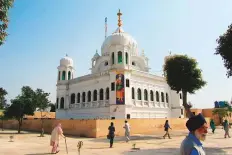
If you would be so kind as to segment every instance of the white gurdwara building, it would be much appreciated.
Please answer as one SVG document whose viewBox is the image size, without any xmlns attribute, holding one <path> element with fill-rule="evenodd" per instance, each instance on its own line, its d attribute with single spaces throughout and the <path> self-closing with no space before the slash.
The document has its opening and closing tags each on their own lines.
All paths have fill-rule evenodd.
<svg viewBox="0 0 232 155">
<path fill-rule="evenodd" d="M 91 74 L 75 78 L 73 77 L 74 71 L 73 60 L 67 56 L 61 59 L 58 68 L 57 88 L 56 117 L 58 119 L 95 119 L 99 118 L 110 119 L 150 118 L 175 118 L 184 116 L 184 111 L 182 104 L 181 94 L 177 94 L 176 91 L 172 91 L 168 85 L 164 77 L 154 75 L 149 72 L 148 59 L 143 52 L 139 55 L 138 45 L 135 39 L 127 33 L 123 31 L 122 27 L 120 10 L 119 9 L 118 18 L 118 27 L 114 33 L 106 38 L 103 43 L 101 49 L 101 56 L 96 52 L 92 59 L 92 63 Z"/>
</svg>

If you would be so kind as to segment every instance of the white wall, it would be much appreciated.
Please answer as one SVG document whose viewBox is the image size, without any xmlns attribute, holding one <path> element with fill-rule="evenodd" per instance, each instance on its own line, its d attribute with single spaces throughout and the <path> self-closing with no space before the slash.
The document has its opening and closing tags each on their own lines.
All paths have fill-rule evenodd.
<svg viewBox="0 0 232 155">
<path fill-rule="evenodd" d="M 184 116 L 184 110 L 183 111 L 183 115 L 181 115 L 181 109 L 185 109 L 183 108 L 182 103 L 183 102 L 182 98 L 179 97 L 183 95 L 181 93 L 177 93 L 176 91 L 171 90 L 170 95 L 171 93 L 172 103 L 172 110 L 171 108 L 172 114 L 170 115 L 174 118 L 179 118 L 179 117 L 183 118 Z"/>
<path fill-rule="evenodd" d="M 86 80 L 75 79 L 70 81 L 70 85 L 68 90 L 66 90 L 66 84 L 58 85 L 57 88 L 57 95 L 59 98 L 64 97 L 69 100 L 65 100 L 68 109 L 66 110 L 61 109 L 57 111 L 57 118 L 64 118 L 68 119 L 73 118 L 83 119 L 96 118 L 110 118 L 114 117 L 118 119 L 125 119 L 128 113 L 131 118 L 159 118 L 180 117 L 180 109 L 182 104 L 178 94 L 174 91 L 171 91 L 169 87 L 163 78 L 158 77 L 146 74 L 147 73 L 139 73 L 135 71 L 131 72 L 124 72 L 125 78 L 125 105 L 116 105 L 116 84 L 115 86 L 115 90 L 111 92 L 111 83 L 116 81 L 116 71 L 111 71 L 111 72 L 94 77 L 90 78 Z M 90 89 L 92 97 L 90 104 L 93 104 L 93 90 L 97 89 L 98 93 L 98 98 L 97 103 L 99 106 L 100 102 L 104 103 L 105 107 L 97 106 L 99 107 L 77 108 L 69 108 L 70 99 L 71 94 L 75 92 L 76 96 L 75 105 L 77 105 L 77 94 L 79 91 L 82 95 L 82 92 L 86 92 L 86 104 L 87 102 L 87 93 Z M 104 90 L 104 100 L 105 98 L 105 91 L 108 86 L 109 90 L 109 95 L 110 97 L 109 101 L 98 101 L 100 96 L 99 91 L 102 87 Z M 137 99 L 137 89 L 140 88 L 142 93 L 142 99 L 141 101 Z M 147 89 L 148 93 L 148 101 L 144 101 L 144 89 Z M 131 91 L 133 86 L 135 89 L 135 100 L 132 100 L 132 95 Z M 153 90 L 153 95 L 154 101 L 150 101 L 150 90 Z M 130 82 L 130 88 L 126 87 L 126 79 L 128 78 Z M 164 102 L 161 101 L 161 92 L 164 92 L 165 96 L 164 98 Z M 159 93 L 159 102 L 156 101 L 156 91 L 160 92 Z M 168 104 L 166 101 L 166 93 L 168 93 Z M 172 108 L 179 108 L 177 109 L 170 109 Z"/>
<path fill-rule="evenodd" d="M 88 80 L 84 80 L 81 78 L 77 78 L 69 81 L 65 83 L 65 82 L 61 83 L 57 85 L 57 96 L 59 99 L 59 103 L 62 96 L 63 97 L 65 98 L 65 104 L 66 109 L 61 109 L 57 110 L 57 118 L 95 118 L 98 116 L 105 117 L 109 117 L 110 110 L 108 106 L 109 102 L 105 100 L 106 96 L 106 88 L 108 87 L 110 92 L 110 75 L 108 74 L 103 74 L 105 75 L 91 76 L 93 77 L 85 76 L 89 79 Z M 83 103 L 91 105 L 87 108 L 75 108 L 71 109 L 70 106 L 74 106 L 81 105 L 82 103 L 82 93 L 84 92 L 86 93 L 85 102 Z M 101 87 L 104 91 L 104 100 L 100 102 L 100 91 Z M 97 92 L 97 100 L 95 103 L 93 100 L 93 92 L 96 88 Z M 75 104 L 70 105 L 71 101 L 71 94 L 74 93 L 75 95 Z M 80 103 L 77 103 L 77 94 L 80 93 L 81 95 Z M 91 102 L 88 102 L 88 91 L 91 91 Z M 98 104 L 96 108 L 90 108 L 93 106 L 93 102 L 94 103 Z M 69 89 L 67 90 L 66 88 L 68 84 L 69 82 Z M 100 106 L 100 103 L 102 103 L 103 107 Z"/>
<path fill-rule="evenodd" d="M 56 118 L 59 119 L 72 119 L 70 118 L 77 119 L 90 119 L 103 118 L 107 119 L 105 118 L 110 118 L 110 111 L 109 107 L 103 107 L 101 108 L 90 108 L 82 109 L 84 108 L 80 109 L 72 109 L 64 110 L 58 109 L 56 112 Z"/>
</svg>

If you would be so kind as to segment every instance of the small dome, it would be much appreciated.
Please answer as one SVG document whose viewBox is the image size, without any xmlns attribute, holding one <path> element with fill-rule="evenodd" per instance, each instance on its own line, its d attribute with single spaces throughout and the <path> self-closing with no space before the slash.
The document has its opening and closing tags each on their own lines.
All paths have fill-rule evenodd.
<svg viewBox="0 0 232 155">
<path fill-rule="evenodd" d="M 111 35 L 107 37 L 102 45 L 101 49 L 102 51 L 102 55 L 103 55 L 109 51 L 106 49 L 112 45 L 120 45 L 127 46 L 127 45 L 132 47 L 133 48 L 137 48 L 137 43 L 135 39 L 127 33 L 125 33 L 121 27 L 118 27 L 116 31 Z"/>
<path fill-rule="evenodd" d="M 96 52 L 93 57 L 92 59 L 96 59 L 100 57 L 100 54 L 99 56 L 97 49 Z"/>
<path fill-rule="evenodd" d="M 60 60 L 60 66 L 68 66 L 66 67 L 71 66 L 73 67 L 73 62 L 72 58 L 68 57 L 68 55 L 65 56 L 65 57 Z"/>
</svg>

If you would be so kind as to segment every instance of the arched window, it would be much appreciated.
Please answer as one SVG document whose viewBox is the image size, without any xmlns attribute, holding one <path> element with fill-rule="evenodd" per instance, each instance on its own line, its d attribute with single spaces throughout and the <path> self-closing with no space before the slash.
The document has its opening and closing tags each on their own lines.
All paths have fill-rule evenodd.
<svg viewBox="0 0 232 155">
<path fill-rule="evenodd" d="M 78 93 L 77 96 L 77 103 L 80 103 L 80 93 Z"/>
<path fill-rule="evenodd" d="M 106 91 L 106 100 L 109 100 L 109 88 L 107 86 Z"/>
<path fill-rule="evenodd" d="M 94 61 L 92 62 L 94 67 L 96 64 L 96 60 L 92 60 Z"/>
<path fill-rule="evenodd" d="M 136 66 L 135 62 L 133 60 L 132 65 L 135 66 Z"/>
<path fill-rule="evenodd" d="M 159 102 L 159 93 L 160 92 L 156 91 L 156 101 Z"/>
<path fill-rule="evenodd" d="M 93 101 L 97 101 L 97 90 L 94 90 L 94 92 Z"/>
<path fill-rule="evenodd" d="M 60 80 L 60 70 L 58 73 L 58 80 Z"/>
<path fill-rule="evenodd" d="M 71 78 L 71 72 L 69 70 L 68 75 L 68 80 L 72 79 Z"/>
<path fill-rule="evenodd" d="M 165 93 L 161 92 L 161 102 L 164 102 L 164 94 Z"/>
<path fill-rule="evenodd" d="M 105 66 L 108 66 L 108 61 L 105 61 Z"/>
<path fill-rule="evenodd" d="M 88 91 L 88 102 L 91 102 L 91 91 Z"/>
<path fill-rule="evenodd" d="M 114 52 L 113 52 L 111 57 L 112 61 L 112 66 L 114 64 L 115 60 L 114 56 Z"/>
<path fill-rule="evenodd" d="M 64 98 L 63 97 L 61 98 L 60 109 L 64 109 Z"/>
<path fill-rule="evenodd" d="M 129 79 L 126 79 L 126 87 L 130 87 L 130 84 L 129 81 L 130 83 Z"/>
<path fill-rule="evenodd" d="M 118 62 L 119 64 L 123 62 L 122 57 L 122 52 L 120 50 L 118 53 Z"/>
<path fill-rule="evenodd" d="M 154 101 L 154 95 L 152 90 L 150 90 L 150 101 Z"/>
<path fill-rule="evenodd" d="M 56 109 L 60 108 L 59 107 L 59 98 L 57 98 L 56 103 Z"/>
<path fill-rule="evenodd" d="M 75 94 L 73 94 L 75 93 L 71 94 L 71 104 L 74 104 L 75 102 Z"/>
<path fill-rule="evenodd" d="M 86 94 L 84 91 L 82 94 L 82 102 L 85 102 Z"/>
<path fill-rule="evenodd" d="M 65 80 L 66 72 L 64 70 L 62 73 L 62 80 Z"/>
<path fill-rule="evenodd" d="M 126 59 L 126 64 L 128 64 L 128 53 L 126 51 L 125 55 Z"/>
<path fill-rule="evenodd" d="M 182 94 L 180 92 L 180 99 L 182 99 Z"/>
<path fill-rule="evenodd" d="M 169 103 L 169 97 L 167 92 L 166 95 L 166 103 Z"/>
<path fill-rule="evenodd" d="M 137 92 L 138 98 L 137 96 L 138 100 L 141 100 L 141 90 L 142 89 L 138 88 Z"/>
<path fill-rule="evenodd" d="M 100 89 L 100 100 L 104 100 L 104 94 L 103 89 Z"/>
<path fill-rule="evenodd" d="M 148 93 L 146 89 L 144 91 L 144 100 L 147 101 L 148 99 Z"/>
<path fill-rule="evenodd" d="M 133 86 L 132 89 L 132 99 L 135 99 L 135 94 Z"/>
</svg>

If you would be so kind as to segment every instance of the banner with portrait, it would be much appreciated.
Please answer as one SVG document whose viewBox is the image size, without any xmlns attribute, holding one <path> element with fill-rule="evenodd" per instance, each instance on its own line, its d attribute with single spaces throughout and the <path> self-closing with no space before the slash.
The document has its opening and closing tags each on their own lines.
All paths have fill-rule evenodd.
<svg viewBox="0 0 232 155">
<path fill-rule="evenodd" d="M 124 74 L 120 72 L 121 73 L 117 72 L 119 73 L 116 73 L 116 104 L 125 104 L 125 94 L 124 79 Z"/>
</svg>

